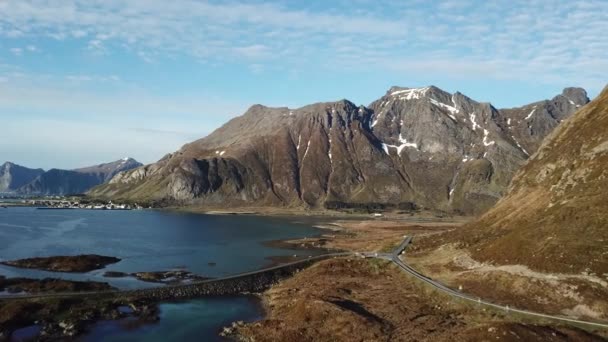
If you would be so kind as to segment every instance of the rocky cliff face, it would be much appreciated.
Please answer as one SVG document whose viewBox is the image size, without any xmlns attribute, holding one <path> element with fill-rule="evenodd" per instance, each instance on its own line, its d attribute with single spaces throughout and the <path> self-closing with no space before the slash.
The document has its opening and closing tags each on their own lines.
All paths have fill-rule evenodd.
<svg viewBox="0 0 608 342">
<path fill-rule="evenodd" d="M 39 175 L 29 183 L 17 189 L 17 193 L 24 195 L 58 195 L 79 194 L 84 193 L 96 186 L 105 183 L 121 172 L 126 171 L 142 166 L 142 164 L 131 158 L 125 158 L 118 161 L 74 170 L 68 170 L 52 169 Z"/>
<path fill-rule="evenodd" d="M 605 278 L 608 274 L 608 195 L 606 191 L 608 187 L 608 86 L 597 99 L 582 108 L 572 117 L 560 125 L 547 139 L 524 167 L 515 176 L 506 197 L 480 219 L 463 230 L 461 240 L 465 241 L 474 257 L 480 260 L 504 264 L 523 264 L 539 270 L 561 273 L 593 273 Z M 576 99 L 572 98 L 576 107 Z"/>
<path fill-rule="evenodd" d="M 558 124 L 580 108 L 589 102 L 586 92 L 579 88 L 566 88 L 563 92 L 552 99 L 538 102 L 518 108 L 500 110 L 506 120 L 502 123 L 521 149 L 527 154 L 532 153 L 537 150 L 543 140 Z"/>
<path fill-rule="evenodd" d="M 118 175 L 107 184 L 93 190 L 90 195 L 126 199 L 175 201 L 183 203 L 207 205 L 246 205 L 320 207 L 336 208 L 369 204 L 407 208 L 414 206 L 473 214 L 487 209 L 500 198 L 513 175 L 552 127 L 587 100 L 583 89 L 566 90 L 554 100 L 537 103 L 539 114 L 532 122 L 520 117 L 527 107 L 502 111 L 487 103 L 479 103 L 459 93 L 451 94 L 432 86 L 413 89 L 394 87 L 368 107 L 357 106 L 346 100 L 328 103 L 319 103 L 296 109 L 253 106 L 243 115 L 230 121 L 207 137 L 186 145 L 180 150 L 151 165 Z M 571 97 L 575 106 L 561 106 Z M 545 129 L 524 129 L 537 124 Z"/>
<path fill-rule="evenodd" d="M 41 169 L 31 169 L 24 167 L 20 166 L 10 162 L 5 162 L 0 168 L 0 193 L 8 193 L 13 192 L 22 186 L 30 182 L 45 171 Z"/>
</svg>

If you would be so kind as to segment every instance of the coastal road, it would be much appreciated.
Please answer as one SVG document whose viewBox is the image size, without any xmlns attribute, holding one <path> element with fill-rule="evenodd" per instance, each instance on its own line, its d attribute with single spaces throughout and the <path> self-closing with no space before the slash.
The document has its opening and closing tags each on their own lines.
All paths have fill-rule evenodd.
<svg viewBox="0 0 608 342">
<path fill-rule="evenodd" d="M 400 254 L 401 255 L 404 252 L 407 247 L 411 242 L 412 241 L 412 237 L 410 236 L 404 236 L 404 240 L 393 250 L 392 254 L 392 258 L 394 259 L 398 259 Z"/>
<path fill-rule="evenodd" d="M 405 250 L 412 240 L 412 237 L 406 237 L 402 243 L 395 249 L 391 255 L 391 261 L 397 265 L 403 271 L 425 283 L 449 295 L 460 299 L 496 309 L 502 310 L 509 314 L 513 314 L 514 313 L 528 316 L 579 324 L 607 329 L 608 329 L 608 324 L 580 320 L 559 316 L 550 315 L 524 310 L 518 309 L 489 302 L 477 297 L 471 296 L 450 288 L 441 283 L 423 275 L 408 265 L 399 257 Z"/>
</svg>

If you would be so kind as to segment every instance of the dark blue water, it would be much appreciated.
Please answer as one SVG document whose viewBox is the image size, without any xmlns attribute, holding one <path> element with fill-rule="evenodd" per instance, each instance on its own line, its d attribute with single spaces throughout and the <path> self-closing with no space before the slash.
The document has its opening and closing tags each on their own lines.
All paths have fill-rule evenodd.
<svg viewBox="0 0 608 342">
<path fill-rule="evenodd" d="M 41 330 L 40 326 L 36 325 L 32 325 L 27 327 L 15 330 L 12 334 L 10 338 L 11 342 L 22 342 L 35 341 L 40 334 Z"/>
<path fill-rule="evenodd" d="M 103 273 L 109 270 L 129 273 L 145 271 L 159 271 L 182 268 L 203 276 L 216 277 L 259 269 L 268 265 L 270 256 L 318 254 L 312 251 L 297 251 L 268 247 L 262 243 L 273 240 L 299 238 L 321 234 L 310 224 L 292 222 L 286 219 L 248 216 L 217 216 L 159 211 L 40 210 L 20 207 L 16 208 L 0 209 L 0 260 L 61 255 L 95 254 L 118 257 L 123 260 L 104 269 L 82 274 L 57 273 L 14 268 L 0 265 L 0 274 L 9 277 L 57 277 L 76 280 L 88 280 L 108 282 L 118 288 L 138 288 L 159 285 L 139 281 L 133 278 L 104 278 Z M 162 303 L 160 309 L 160 323 L 132 327 L 133 322 L 121 321 L 98 322 L 84 341 L 213 341 L 219 339 L 218 333 L 221 328 L 237 320 L 252 321 L 260 318 L 262 314 L 260 307 L 254 298 L 247 296 L 217 297 L 174 303 Z"/>
<path fill-rule="evenodd" d="M 242 296 L 238 297 L 216 297 L 185 302 L 165 303 L 160 305 L 160 319 L 158 323 L 139 326 L 132 320 L 98 322 L 89 334 L 81 340 L 89 342 L 106 341 L 112 342 L 153 341 L 165 342 L 176 341 L 221 341 L 219 334 L 222 328 L 238 320 L 253 321 L 260 319 L 263 313 L 253 297 Z"/>
<path fill-rule="evenodd" d="M 319 231 L 306 224 L 290 222 L 284 219 L 262 217 L 205 215 L 159 211 L 38 210 L 34 208 L 9 208 L 0 210 L 0 260 L 61 255 L 95 254 L 118 257 L 123 260 L 104 269 L 82 274 L 55 273 L 33 270 L 26 270 L 0 265 L 0 274 L 9 277 L 60 277 L 65 279 L 103 281 L 119 288 L 137 288 L 157 285 L 143 282 L 130 278 L 106 278 L 102 275 L 107 271 L 135 272 L 160 271 L 182 268 L 202 276 L 218 277 L 258 269 L 268 265 L 270 256 L 294 255 L 294 251 L 263 246 L 264 241 L 293 238 L 317 235 Z M 297 251 L 298 255 L 310 255 L 318 252 L 308 251 Z"/>
</svg>

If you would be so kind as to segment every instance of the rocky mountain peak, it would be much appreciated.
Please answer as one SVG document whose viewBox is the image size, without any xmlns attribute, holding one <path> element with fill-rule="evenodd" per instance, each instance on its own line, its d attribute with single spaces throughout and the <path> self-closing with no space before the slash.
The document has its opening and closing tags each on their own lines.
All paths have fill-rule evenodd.
<svg viewBox="0 0 608 342">
<path fill-rule="evenodd" d="M 579 107 L 587 104 L 590 100 L 587 95 L 585 89 L 577 87 L 569 87 L 564 89 L 561 95 L 567 99 L 572 104 Z"/>
<path fill-rule="evenodd" d="M 424 96 L 429 92 L 430 86 L 415 88 L 403 87 L 397 86 L 393 86 L 386 92 L 385 96 L 403 96 L 411 99 L 414 98 L 418 99 Z"/>
<path fill-rule="evenodd" d="M 417 113 L 424 112 L 429 113 L 433 112 L 438 113 L 443 113 L 447 118 L 455 123 L 466 121 L 467 117 L 477 109 L 477 113 L 483 110 L 477 108 L 480 104 L 470 98 L 459 92 L 452 94 L 432 85 L 420 88 L 393 87 L 380 99 L 370 104 L 370 108 L 375 112 L 376 119 L 382 117 L 385 112 L 412 112 Z M 392 119 L 396 115 L 387 115 Z M 401 117 L 399 121 L 404 118 Z M 376 122 L 375 119 L 372 123 Z"/>
<path fill-rule="evenodd" d="M 129 157 L 125 157 L 118 161 L 117 162 L 119 166 L 131 165 L 135 165 L 139 166 L 143 165 L 133 158 Z"/>
<path fill-rule="evenodd" d="M 426 98 L 434 98 L 436 99 L 450 97 L 457 94 L 464 95 L 459 92 L 452 94 L 438 87 L 433 85 L 429 85 L 429 86 L 413 88 L 397 86 L 393 86 L 386 92 L 385 96 L 391 96 L 396 97 L 402 100 L 408 100 Z"/>
<path fill-rule="evenodd" d="M 425 98 L 431 98 L 436 100 L 443 99 L 451 97 L 451 94 L 435 86 L 431 85 L 423 87 L 414 88 L 395 86 L 391 87 L 386 93 L 384 97 L 385 99 L 390 98 L 402 100 L 417 100 Z"/>
</svg>

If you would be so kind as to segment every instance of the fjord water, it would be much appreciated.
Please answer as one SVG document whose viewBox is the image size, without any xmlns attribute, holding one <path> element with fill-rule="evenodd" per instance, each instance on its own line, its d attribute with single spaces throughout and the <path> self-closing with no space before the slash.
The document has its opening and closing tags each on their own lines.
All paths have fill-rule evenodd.
<svg viewBox="0 0 608 342">
<path fill-rule="evenodd" d="M 276 248 L 265 245 L 266 241 L 316 236 L 321 232 L 309 223 L 298 223 L 282 218 L 246 216 L 220 216 L 149 210 L 133 211 L 42 210 L 23 207 L 11 207 L 7 209 L 0 209 L 0 260 L 5 260 L 62 255 L 95 254 L 119 257 L 121 261 L 104 269 L 82 274 L 60 273 L 21 269 L 0 265 L 0 274 L 9 277 L 28 277 L 33 278 L 56 277 L 67 279 L 107 282 L 118 288 L 126 289 L 159 286 L 129 278 L 107 278 L 102 275 L 108 270 L 128 273 L 146 271 L 161 271 L 179 268 L 207 277 L 219 277 L 254 270 L 268 266 L 270 256 L 306 255 L 318 254 L 318 251 L 298 251 Z M 98 322 L 84 340 L 101 341 L 145 340 L 150 341 L 217 340 L 218 329 L 237 320 L 252 321 L 262 316 L 261 308 L 254 298 L 246 296 L 216 297 L 173 303 L 163 303 L 160 307 L 160 322 L 135 328 L 124 328 L 129 322 Z"/>
<path fill-rule="evenodd" d="M 236 297 L 217 297 L 173 303 L 164 303 L 160 305 L 160 321 L 155 324 L 149 324 L 132 329 L 128 329 L 131 322 L 127 320 L 121 322 L 111 321 L 97 323 L 82 340 L 88 342 L 118 342 L 149 341 L 153 342 L 178 341 L 219 341 L 223 339 L 218 335 L 219 330 L 237 320 L 252 321 L 260 319 L 262 315 L 262 311 L 255 298 L 244 296 Z"/>
<path fill-rule="evenodd" d="M 16 208 L 0 209 L 0 260 L 63 255 L 96 254 L 121 258 L 120 262 L 103 269 L 83 274 L 59 273 L 20 269 L 6 266 L 0 266 L 0 274 L 9 277 L 60 277 L 64 279 L 102 281 L 121 289 L 158 286 L 131 278 L 107 278 L 102 275 L 107 271 L 118 271 L 126 273 L 178 269 L 184 269 L 205 277 L 219 277 L 258 269 L 268 265 L 270 256 L 309 255 L 319 253 L 314 251 L 296 251 L 269 247 L 262 243 L 266 241 L 318 235 L 320 231 L 307 224 L 291 222 L 285 219 L 268 217 L 207 215 L 151 210 L 129 211 L 53 210 L 38 210 L 34 208 Z"/>
</svg>

